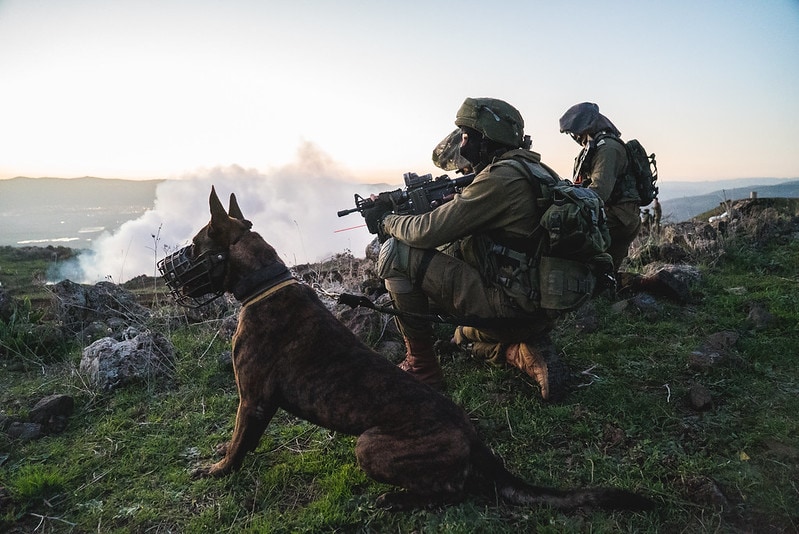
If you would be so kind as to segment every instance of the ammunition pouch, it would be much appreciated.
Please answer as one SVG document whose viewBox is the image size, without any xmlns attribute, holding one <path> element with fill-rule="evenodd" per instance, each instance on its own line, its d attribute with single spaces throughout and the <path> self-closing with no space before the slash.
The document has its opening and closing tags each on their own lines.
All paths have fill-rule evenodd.
<svg viewBox="0 0 799 534">
<path fill-rule="evenodd" d="M 499 267 L 499 273 L 495 278 L 496 282 L 518 298 L 524 298 L 536 308 L 563 311 L 576 309 L 592 297 L 597 286 L 597 276 L 591 264 L 552 256 L 538 256 L 520 252 L 498 244 L 492 244 L 490 249 L 491 255 L 498 258 L 498 262 L 506 267 Z"/>
<path fill-rule="evenodd" d="M 596 287 L 597 280 L 589 265 L 585 263 L 552 256 L 543 256 L 539 264 L 540 304 L 541 308 L 556 310 L 573 310 L 590 300 Z"/>
</svg>

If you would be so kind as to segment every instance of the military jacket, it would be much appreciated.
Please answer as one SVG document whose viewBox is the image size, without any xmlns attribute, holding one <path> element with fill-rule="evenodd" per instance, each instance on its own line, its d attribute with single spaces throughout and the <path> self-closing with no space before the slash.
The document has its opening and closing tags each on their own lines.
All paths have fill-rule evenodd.
<svg viewBox="0 0 799 534">
<path fill-rule="evenodd" d="M 411 246 L 419 248 L 441 248 L 447 245 L 447 251 L 456 255 L 479 270 L 486 280 L 493 282 L 498 274 L 496 260 L 490 252 L 493 243 L 515 243 L 533 240 L 541 214 L 536 202 L 534 189 L 530 179 L 514 166 L 497 164 L 506 158 L 525 159 L 536 164 L 540 163 L 540 155 L 529 150 L 517 149 L 504 154 L 475 177 L 474 181 L 452 200 L 430 212 L 418 215 L 388 215 L 383 221 L 383 228 L 386 233 Z M 527 308 L 526 296 L 514 294 L 513 289 L 505 288 L 506 292 L 519 302 L 522 308 Z"/>
<path fill-rule="evenodd" d="M 622 141 L 614 137 L 599 135 L 597 141 L 587 148 L 583 148 L 575 160 L 574 179 L 576 183 L 593 189 L 604 202 L 608 206 L 625 202 L 638 201 L 639 197 L 635 185 L 634 178 L 628 177 L 628 164 L 627 153 Z"/>
</svg>

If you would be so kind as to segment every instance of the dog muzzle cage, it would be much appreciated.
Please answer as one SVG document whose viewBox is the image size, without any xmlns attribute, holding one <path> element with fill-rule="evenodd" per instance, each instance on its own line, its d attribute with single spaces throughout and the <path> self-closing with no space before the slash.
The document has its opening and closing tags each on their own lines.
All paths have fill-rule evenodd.
<svg viewBox="0 0 799 534">
<path fill-rule="evenodd" d="M 186 246 L 159 261 L 157 266 L 171 294 L 179 305 L 191 308 L 197 308 L 207 304 L 224 294 L 224 280 L 227 267 L 226 263 L 228 255 L 226 251 L 207 251 L 194 258 L 190 257 L 191 246 Z"/>
</svg>

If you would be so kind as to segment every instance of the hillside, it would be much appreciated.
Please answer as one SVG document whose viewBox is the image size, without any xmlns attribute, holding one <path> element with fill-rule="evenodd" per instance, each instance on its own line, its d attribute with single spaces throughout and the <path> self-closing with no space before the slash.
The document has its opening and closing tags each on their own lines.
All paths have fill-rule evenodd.
<svg viewBox="0 0 799 534">
<path fill-rule="evenodd" d="M 664 218 L 672 222 L 680 222 L 688 220 L 698 215 L 716 208 L 720 204 L 727 201 L 749 198 L 752 192 L 756 192 L 758 198 L 799 198 L 799 180 L 772 185 L 760 185 L 754 184 L 744 187 L 736 187 L 729 189 L 721 189 L 705 194 L 694 194 L 678 198 L 670 198 L 661 200 Z"/>
<path fill-rule="evenodd" d="M 143 278 L 118 289 L 109 284 L 83 288 L 67 283 L 79 298 L 67 309 L 61 292 L 51 308 L 32 309 L 19 291 L 16 303 L 0 290 L 0 496 L 0 532 L 50 532 L 548 532 L 795 532 L 799 526 L 799 436 L 796 349 L 799 344 L 799 212 L 753 204 L 722 224 L 692 222 L 664 226 L 661 235 L 644 235 L 635 244 L 629 268 L 686 290 L 679 298 L 668 292 L 624 290 L 613 298 L 599 297 L 560 322 L 552 337 L 571 369 L 569 394 L 560 404 L 543 403 L 531 381 L 508 367 L 489 365 L 449 342 L 453 327 L 440 325 L 438 350 L 447 380 L 445 394 L 466 410 L 481 436 L 515 473 L 536 484 L 564 487 L 605 485 L 643 492 L 657 502 L 657 510 L 645 514 L 580 510 L 568 513 L 499 504 L 495 495 L 469 495 L 463 502 L 410 512 L 388 513 L 375 507 L 375 498 L 389 488 L 366 478 L 353 457 L 354 438 L 325 430 L 279 410 L 256 450 L 246 457 L 242 470 L 223 479 L 192 479 L 191 470 L 216 460 L 215 446 L 229 439 L 238 401 L 230 358 L 230 337 L 239 306 L 225 299 L 196 312 L 176 308 L 151 279 Z M 336 292 L 379 294 L 371 259 L 342 254 L 329 262 L 296 267 L 296 276 L 313 287 L 344 323 L 393 363 L 402 357 L 398 334 L 390 318 L 361 308 L 354 310 L 334 304 Z M 98 388 L 78 365 L 92 340 L 124 340 L 138 332 L 159 333 L 174 346 L 174 357 L 161 373 L 111 389 Z M 54 395 L 69 396 L 74 409 L 44 423 L 49 433 L 35 438 L 20 433 L 34 423 L 38 403 Z M 105 303 L 122 313 L 107 320 L 97 316 L 100 307 L 85 305 L 107 291 Z M 126 293 L 148 287 L 142 310 Z M 14 262 L 2 262 L 0 275 L 16 269 Z M 79 335 L 64 333 L 65 324 L 77 329 Z"/>
<path fill-rule="evenodd" d="M 156 187 L 164 180 L 126 180 L 86 177 L 72 179 L 50 178 L 17 178 L 0 181 L 0 245 L 68 245 L 74 248 L 85 248 L 102 230 L 113 231 L 126 221 L 138 218 L 145 210 L 153 207 L 156 195 Z"/>
</svg>

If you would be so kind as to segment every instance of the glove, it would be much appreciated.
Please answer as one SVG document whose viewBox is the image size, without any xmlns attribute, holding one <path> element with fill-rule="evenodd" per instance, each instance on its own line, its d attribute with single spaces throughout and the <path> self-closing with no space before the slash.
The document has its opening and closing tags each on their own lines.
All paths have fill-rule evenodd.
<svg viewBox="0 0 799 534">
<path fill-rule="evenodd" d="M 379 194 L 371 207 L 363 211 L 363 215 L 368 229 L 370 233 L 378 235 L 382 241 L 383 236 L 382 221 L 393 209 L 393 203 L 391 199 L 390 193 L 385 192 Z"/>
</svg>

